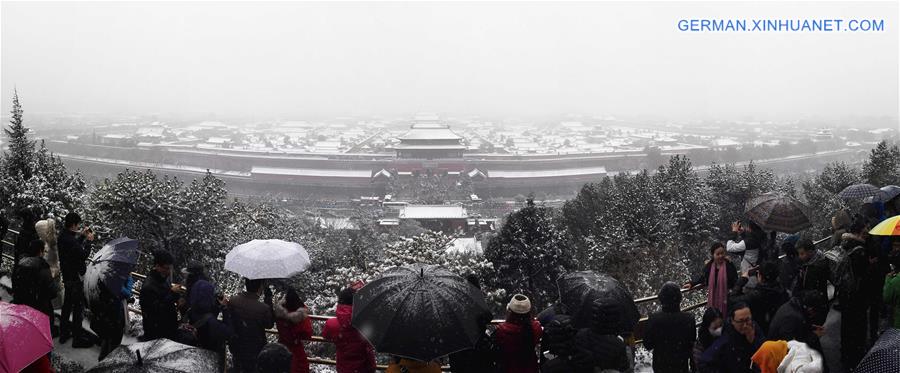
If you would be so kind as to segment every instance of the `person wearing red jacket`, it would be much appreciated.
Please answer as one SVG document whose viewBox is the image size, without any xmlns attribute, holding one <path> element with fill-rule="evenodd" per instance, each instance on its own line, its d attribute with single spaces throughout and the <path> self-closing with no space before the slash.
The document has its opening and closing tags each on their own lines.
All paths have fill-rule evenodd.
<svg viewBox="0 0 900 373">
<path fill-rule="evenodd" d="M 371 345 L 351 324 L 353 297 L 355 289 L 346 287 L 339 295 L 338 304 L 336 308 L 336 317 L 327 321 L 323 330 L 323 338 L 333 342 L 336 346 L 336 369 L 338 373 L 371 373 L 376 371 L 374 350 Z"/>
<path fill-rule="evenodd" d="M 291 366 L 291 373 L 310 373 L 310 368 L 303 341 L 311 339 L 313 331 L 311 321 L 308 316 L 308 310 L 297 293 L 294 289 L 288 289 L 283 304 L 277 304 L 274 308 L 276 319 L 276 325 L 278 332 L 278 341 L 290 350 L 292 355 Z"/>
<path fill-rule="evenodd" d="M 539 367 L 538 356 L 536 352 L 542 336 L 543 331 L 541 325 L 533 316 L 530 300 L 523 294 L 515 294 L 507 306 L 508 313 L 506 321 L 500 324 L 494 335 L 496 344 L 500 350 L 498 362 L 502 373 L 539 373 Z"/>
</svg>

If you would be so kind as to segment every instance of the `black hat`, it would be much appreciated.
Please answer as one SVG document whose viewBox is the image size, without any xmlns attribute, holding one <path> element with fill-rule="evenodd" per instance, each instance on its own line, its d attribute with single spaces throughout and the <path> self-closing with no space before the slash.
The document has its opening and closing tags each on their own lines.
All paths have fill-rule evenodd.
<svg viewBox="0 0 900 373">
<path fill-rule="evenodd" d="M 678 285 L 673 282 L 666 282 L 660 289 L 658 294 L 658 298 L 661 305 L 666 306 L 679 306 L 683 298 L 682 294 Z"/>
</svg>

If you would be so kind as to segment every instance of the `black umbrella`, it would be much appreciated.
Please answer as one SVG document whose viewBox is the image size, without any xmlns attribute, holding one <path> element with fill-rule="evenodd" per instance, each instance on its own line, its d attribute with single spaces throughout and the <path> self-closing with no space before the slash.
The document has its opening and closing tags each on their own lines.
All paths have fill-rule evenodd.
<svg viewBox="0 0 900 373">
<path fill-rule="evenodd" d="M 640 314 L 629 291 L 617 280 L 609 275 L 597 273 L 593 271 L 581 271 L 566 274 L 560 277 L 557 282 L 559 288 L 560 300 L 574 319 L 576 328 L 591 327 L 593 314 L 593 305 L 595 301 L 600 304 L 617 304 L 622 311 L 619 332 L 624 333 L 632 333 L 640 318 Z"/>
<path fill-rule="evenodd" d="M 367 284 L 354 295 L 352 324 L 381 352 L 423 361 L 429 361 L 458 351 L 473 348 L 484 331 L 477 322 L 479 316 L 489 311 L 482 292 L 462 278 L 441 267 L 432 265 L 416 264 L 389 269 L 379 278 Z"/>
<path fill-rule="evenodd" d="M 747 216 L 765 230 L 788 233 L 792 234 L 811 227 L 812 225 L 807 214 L 808 207 L 801 202 L 793 198 L 774 194 L 765 194 L 749 200 L 746 205 L 747 209 L 746 212 Z"/>
<path fill-rule="evenodd" d="M 883 333 L 859 364 L 854 372 L 865 373 L 896 373 L 900 364 L 900 330 L 893 328 L 889 328 Z"/>
<path fill-rule="evenodd" d="M 846 187 L 842 191 L 838 193 L 838 196 L 844 199 L 861 199 L 872 196 L 877 196 L 883 193 L 877 186 L 870 184 L 855 184 Z"/>
<path fill-rule="evenodd" d="M 181 372 L 188 373 L 211 373 L 218 372 L 220 364 L 218 356 L 215 352 L 179 343 L 163 338 L 141 343 L 120 346 L 113 351 L 97 365 L 86 371 L 92 373 L 177 373 Z"/>
<path fill-rule="evenodd" d="M 89 304 L 100 297 L 101 290 L 99 286 L 105 286 L 113 294 L 119 294 L 126 281 L 135 267 L 140 255 L 138 240 L 122 237 L 110 241 L 90 259 L 84 278 L 84 293 Z"/>
</svg>

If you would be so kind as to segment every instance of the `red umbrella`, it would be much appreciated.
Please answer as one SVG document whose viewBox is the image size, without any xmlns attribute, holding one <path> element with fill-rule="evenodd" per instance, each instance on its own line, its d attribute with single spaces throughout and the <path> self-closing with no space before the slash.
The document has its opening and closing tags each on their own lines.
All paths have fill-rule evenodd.
<svg viewBox="0 0 900 373">
<path fill-rule="evenodd" d="M 52 350 L 53 344 L 50 329 L 50 321 L 47 315 L 28 306 L 0 302 L 0 372 L 17 372 L 23 369 Z"/>
</svg>

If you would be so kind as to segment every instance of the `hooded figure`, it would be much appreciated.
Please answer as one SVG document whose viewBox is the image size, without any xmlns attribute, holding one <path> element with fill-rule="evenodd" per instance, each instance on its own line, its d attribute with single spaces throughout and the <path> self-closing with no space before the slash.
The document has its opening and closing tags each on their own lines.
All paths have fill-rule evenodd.
<svg viewBox="0 0 900 373">
<path fill-rule="evenodd" d="M 364 337 L 352 326 L 351 321 L 353 309 L 353 296 L 356 291 L 352 288 L 345 288 L 339 295 L 336 311 L 336 317 L 326 321 L 322 334 L 323 338 L 333 342 L 336 347 L 336 369 L 338 373 L 373 373 L 376 369 L 374 349 Z"/>
<path fill-rule="evenodd" d="M 59 289 L 59 293 L 53 301 L 53 305 L 54 309 L 61 309 L 63 302 L 64 289 L 63 287 L 60 269 L 57 241 L 58 235 L 55 219 L 49 218 L 47 219 L 38 221 L 35 225 L 35 229 L 39 238 L 45 245 L 44 258 L 50 266 L 51 274 L 54 281 Z"/>
<path fill-rule="evenodd" d="M 691 358 L 693 345 L 696 339 L 694 324 L 694 317 L 689 313 L 681 312 L 680 307 L 682 296 L 679 286 L 672 282 L 667 282 L 660 289 L 658 298 L 663 310 L 649 316 L 643 341 L 644 347 L 653 352 L 653 371 L 660 373 L 686 373 L 690 371 L 689 362 Z"/>
</svg>

